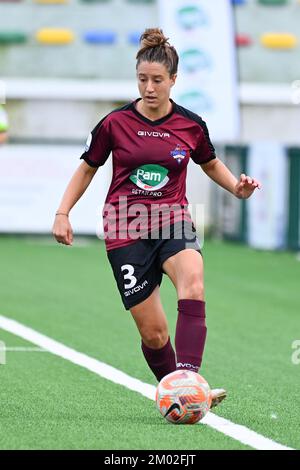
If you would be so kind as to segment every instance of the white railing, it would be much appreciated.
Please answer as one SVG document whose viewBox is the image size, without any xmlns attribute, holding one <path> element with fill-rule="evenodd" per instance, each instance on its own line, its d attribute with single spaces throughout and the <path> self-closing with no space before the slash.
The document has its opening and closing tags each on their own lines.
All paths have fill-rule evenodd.
<svg viewBox="0 0 300 470">
<path fill-rule="evenodd" d="M 2 82 L 4 82 L 6 91 L 6 99 L 21 99 L 71 100 L 96 101 L 125 101 L 133 99 L 137 96 L 138 92 L 135 80 L 83 80 L 30 79 L 18 79 L 2 78 Z M 239 89 L 239 100 L 242 105 L 290 105 L 297 104 L 297 96 L 300 101 L 300 79 L 292 84 L 277 84 L 267 83 L 263 84 L 247 83 L 240 84 Z"/>
</svg>

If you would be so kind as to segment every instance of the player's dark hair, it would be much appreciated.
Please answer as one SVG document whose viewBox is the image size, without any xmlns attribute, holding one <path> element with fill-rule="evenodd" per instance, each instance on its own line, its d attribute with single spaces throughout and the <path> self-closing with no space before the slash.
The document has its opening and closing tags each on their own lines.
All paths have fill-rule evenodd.
<svg viewBox="0 0 300 470">
<path fill-rule="evenodd" d="M 158 28 L 148 28 L 143 33 L 140 38 L 140 44 L 141 46 L 136 56 L 137 62 L 136 69 L 142 61 L 151 62 L 156 62 L 161 63 L 165 65 L 168 71 L 170 76 L 171 76 L 177 73 L 179 58 L 176 50 L 168 41 L 169 38 L 165 37 L 162 30 Z"/>
</svg>

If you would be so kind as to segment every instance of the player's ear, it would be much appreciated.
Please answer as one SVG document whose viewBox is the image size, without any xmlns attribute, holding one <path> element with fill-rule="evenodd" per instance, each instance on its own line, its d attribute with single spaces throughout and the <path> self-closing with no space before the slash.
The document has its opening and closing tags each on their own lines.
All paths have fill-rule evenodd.
<svg viewBox="0 0 300 470">
<path fill-rule="evenodd" d="M 174 74 L 170 76 L 171 84 L 172 87 L 175 83 L 177 78 L 177 74 Z"/>
</svg>

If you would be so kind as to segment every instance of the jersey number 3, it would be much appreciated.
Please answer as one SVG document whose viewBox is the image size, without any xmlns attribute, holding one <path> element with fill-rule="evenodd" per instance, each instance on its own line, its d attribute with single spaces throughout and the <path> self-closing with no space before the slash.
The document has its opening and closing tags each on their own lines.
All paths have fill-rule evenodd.
<svg viewBox="0 0 300 470">
<path fill-rule="evenodd" d="M 124 274 L 124 280 L 128 281 L 129 282 L 125 283 L 124 284 L 125 289 L 129 289 L 133 288 L 136 284 L 137 283 L 137 279 L 134 275 L 133 277 L 134 271 L 134 270 L 133 266 L 129 264 L 124 264 L 126 265 L 121 266 L 121 272 L 126 271 L 128 272 Z"/>
</svg>

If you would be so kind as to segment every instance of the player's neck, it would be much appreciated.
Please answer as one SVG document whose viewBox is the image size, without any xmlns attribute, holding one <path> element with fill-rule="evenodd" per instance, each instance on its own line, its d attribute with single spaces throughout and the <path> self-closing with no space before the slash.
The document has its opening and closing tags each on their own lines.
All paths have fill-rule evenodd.
<svg viewBox="0 0 300 470">
<path fill-rule="evenodd" d="M 155 109 L 149 108 L 145 103 L 142 98 L 140 101 L 138 101 L 136 106 L 139 113 L 150 120 L 154 121 L 162 118 L 168 115 L 172 110 L 172 104 L 169 100 L 165 103 Z"/>
</svg>

